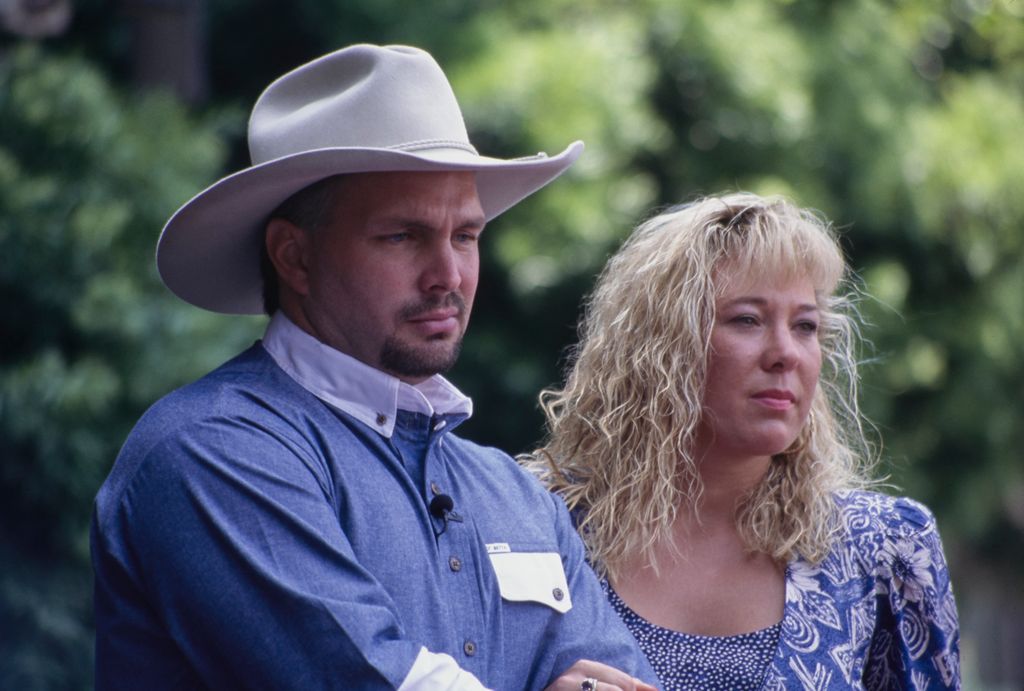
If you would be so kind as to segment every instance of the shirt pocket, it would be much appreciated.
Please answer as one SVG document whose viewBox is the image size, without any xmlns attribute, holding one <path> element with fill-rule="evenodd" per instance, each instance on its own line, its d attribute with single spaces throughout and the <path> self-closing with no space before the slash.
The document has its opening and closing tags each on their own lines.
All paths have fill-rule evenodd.
<svg viewBox="0 0 1024 691">
<path fill-rule="evenodd" d="M 488 545 L 488 553 L 499 587 L 501 598 L 507 601 L 541 603 L 560 613 L 567 612 L 573 607 L 560 553 L 554 552 L 513 552 L 503 545 Z"/>
</svg>

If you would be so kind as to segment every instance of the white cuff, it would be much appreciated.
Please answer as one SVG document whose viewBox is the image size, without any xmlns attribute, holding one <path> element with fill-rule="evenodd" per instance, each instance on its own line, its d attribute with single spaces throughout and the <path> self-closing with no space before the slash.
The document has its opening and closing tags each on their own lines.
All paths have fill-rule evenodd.
<svg viewBox="0 0 1024 691">
<path fill-rule="evenodd" d="M 488 691 L 473 674 L 460 668 L 452 656 L 445 654 L 433 653 L 422 647 L 413 665 L 397 691 Z"/>
</svg>

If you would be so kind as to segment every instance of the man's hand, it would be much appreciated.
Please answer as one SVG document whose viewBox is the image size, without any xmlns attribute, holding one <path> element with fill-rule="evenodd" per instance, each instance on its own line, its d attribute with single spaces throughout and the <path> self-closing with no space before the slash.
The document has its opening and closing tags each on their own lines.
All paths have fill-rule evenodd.
<svg viewBox="0 0 1024 691">
<path fill-rule="evenodd" d="M 554 681 L 545 691 L 657 691 L 656 687 L 652 686 L 617 669 L 601 663 L 588 660 L 579 660 Z"/>
</svg>

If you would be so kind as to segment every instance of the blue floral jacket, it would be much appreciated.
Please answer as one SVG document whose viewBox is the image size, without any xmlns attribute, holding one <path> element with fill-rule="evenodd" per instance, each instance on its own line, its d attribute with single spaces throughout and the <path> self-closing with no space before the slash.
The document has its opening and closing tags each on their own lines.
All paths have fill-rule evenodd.
<svg viewBox="0 0 1024 691">
<path fill-rule="evenodd" d="M 927 508 L 913 500 L 864 491 L 850 491 L 837 496 L 845 535 L 825 560 L 816 567 L 798 558 L 787 566 L 786 601 L 778 649 L 762 687 L 765 691 L 787 690 L 820 691 L 835 689 L 889 690 L 960 689 L 958 618 L 947 565 L 934 519 Z"/>
</svg>

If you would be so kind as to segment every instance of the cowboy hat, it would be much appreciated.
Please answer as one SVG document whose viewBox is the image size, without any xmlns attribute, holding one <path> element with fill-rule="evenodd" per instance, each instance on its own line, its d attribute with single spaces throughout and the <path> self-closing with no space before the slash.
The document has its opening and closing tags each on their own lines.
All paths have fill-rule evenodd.
<svg viewBox="0 0 1024 691">
<path fill-rule="evenodd" d="M 555 157 L 544 154 L 508 160 L 480 156 L 470 142 L 457 100 L 441 68 L 428 53 L 414 47 L 355 45 L 330 53 L 292 71 L 273 82 L 256 101 L 249 120 L 248 137 L 252 166 L 219 180 L 183 205 L 166 223 L 157 245 L 157 267 L 164 284 L 182 300 L 212 311 L 233 314 L 262 313 L 262 283 L 259 256 L 268 215 L 292 194 L 326 177 L 344 173 L 395 171 L 474 171 L 481 204 L 488 221 L 555 179 L 575 161 L 584 146 L 577 140 Z"/>
</svg>

